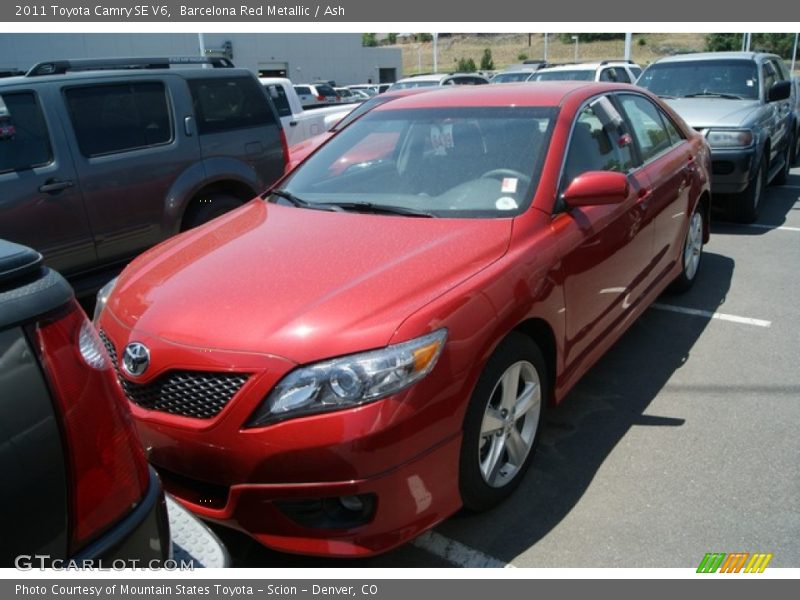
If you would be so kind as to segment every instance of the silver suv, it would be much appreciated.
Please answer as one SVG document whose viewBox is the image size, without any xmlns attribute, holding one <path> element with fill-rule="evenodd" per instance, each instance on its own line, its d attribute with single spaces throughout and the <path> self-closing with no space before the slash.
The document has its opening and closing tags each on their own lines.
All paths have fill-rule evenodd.
<svg viewBox="0 0 800 600">
<path fill-rule="evenodd" d="M 781 58 L 772 54 L 748 52 L 721 52 L 679 55 L 662 59 L 650 65 L 639 78 L 637 84 L 665 99 L 688 124 L 705 135 L 712 152 L 712 188 L 716 204 L 726 209 L 734 220 L 747 223 L 756 220 L 764 187 L 771 182 L 779 185 L 786 182 L 790 168 L 800 152 L 800 121 L 790 75 Z"/>
</svg>

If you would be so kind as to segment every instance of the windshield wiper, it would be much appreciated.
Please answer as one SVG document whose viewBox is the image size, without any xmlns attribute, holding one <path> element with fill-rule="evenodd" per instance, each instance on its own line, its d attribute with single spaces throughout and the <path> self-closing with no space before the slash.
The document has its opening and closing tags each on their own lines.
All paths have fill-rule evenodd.
<svg viewBox="0 0 800 600">
<path fill-rule="evenodd" d="M 341 202 L 328 205 L 332 207 L 338 207 L 342 209 L 360 212 L 364 212 L 392 214 L 407 216 L 430 218 L 435 218 L 434 214 L 416 209 L 405 207 L 376 204 L 368 202 Z"/>
<path fill-rule="evenodd" d="M 318 210 L 335 211 L 336 209 L 325 204 L 315 203 L 302 199 L 288 191 L 281 189 L 271 190 L 270 194 L 278 197 L 284 199 L 294 206 L 298 207 Z"/>
<path fill-rule="evenodd" d="M 703 92 L 699 92 L 688 94 L 681 96 L 684 98 L 709 97 L 724 98 L 722 99 L 742 100 L 744 97 L 737 95 L 728 93 L 720 92 L 713 92 L 705 91 Z"/>
</svg>

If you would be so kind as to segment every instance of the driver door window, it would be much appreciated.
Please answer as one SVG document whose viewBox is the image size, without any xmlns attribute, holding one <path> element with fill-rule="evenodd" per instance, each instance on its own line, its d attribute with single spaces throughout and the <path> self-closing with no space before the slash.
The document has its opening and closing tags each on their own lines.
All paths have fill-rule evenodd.
<svg viewBox="0 0 800 600">
<path fill-rule="evenodd" d="M 612 136 L 592 106 L 587 106 L 578 116 L 570 141 L 567 160 L 565 164 L 564 179 L 562 184 L 565 188 L 574 178 L 583 173 L 590 171 L 612 171 L 627 172 L 634 166 L 630 145 L 620 146 L 618 142 L 618 135 Z"/>
</svg>

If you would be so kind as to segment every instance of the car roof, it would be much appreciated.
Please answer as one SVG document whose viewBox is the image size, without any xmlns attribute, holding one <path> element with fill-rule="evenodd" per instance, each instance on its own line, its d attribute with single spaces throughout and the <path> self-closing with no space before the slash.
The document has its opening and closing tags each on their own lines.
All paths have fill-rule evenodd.
<svg viewBox="0 0 800 600">
<path fill-rule="evenodd" d="M 88 79 L 107 78 L 111 79 L 130 78 L 176 76 L 187 79 L 198 78 L 252 75 L 252 72 L 245 68 L 205 69 L 199 68 L 179 68 L 163 69 L 157 68 L 155 69 L 108 69 L 77 71 L 50 75 L 28 76 L 16 76 L 5 78 L 0 78 L 0 87 L 18 84 L 33 84 L 61 81 L 79 81 Z"/>
<path fill-rule="evenodd" d="M 682 62 L 688 62 L 702 60 L 706 61 L 715 60 L 755 60 L 759 58 L 768 56 L 775 57 L 776 55 L 768 53 L 732 51 L 727 52 L 715 52 L 693 53 L 681 54 L 665 57 L 655 62 L 661 63 Z"/>
<path fill-rule="evenodd" d="M 398 109 L 413 109 L 455 107 L 508 106 L 555 107 L 561 105 L 566 97 L 576 93 L 586 97 L 605 92 L 628 89 L 633 86 L 612 83 L 577 81 L 555 81 L 551 82 L 536 82 L 504 83 L 488 86 L 445 86 L 435 93 L 415 94 L 392 101 L 388 107 L 384 104 L 372 110 L 376 111 Z"/>
</svg>

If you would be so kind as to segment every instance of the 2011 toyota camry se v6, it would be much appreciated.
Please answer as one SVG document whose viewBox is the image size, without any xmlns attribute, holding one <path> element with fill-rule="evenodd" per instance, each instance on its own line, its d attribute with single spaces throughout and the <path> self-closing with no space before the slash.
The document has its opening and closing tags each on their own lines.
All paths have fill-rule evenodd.
<svg viewBox="0 0 800 600">
<path fill-rule="evenodd" d="M 201 227 L 174 238 L 140 256 L 100 293 L 96 319 L 132 408 L 143 443 L 167 490 L 200 517 L 244 531 L 269 548 L 307 554 L 363 557 L 400 545 L 464 507 L 477 511 L 497 505 L 517 487 L 533 457 L 546 405 L 556 403 L 668 285 L 686 289 L 697 279 L 703 244 L 708 239 L 709 153 L 705 141 L 651 93 L 621 84 L 561 82 L 460 88 L 398 99 L 376 108 L 335 135 L 262 197 Z"/>
</svg>

